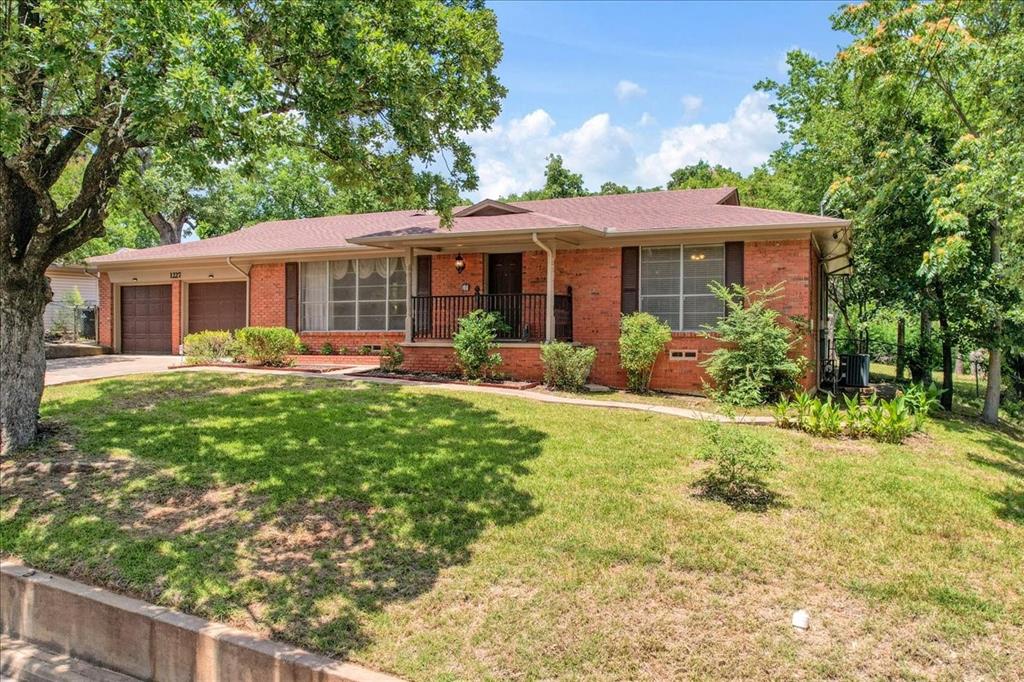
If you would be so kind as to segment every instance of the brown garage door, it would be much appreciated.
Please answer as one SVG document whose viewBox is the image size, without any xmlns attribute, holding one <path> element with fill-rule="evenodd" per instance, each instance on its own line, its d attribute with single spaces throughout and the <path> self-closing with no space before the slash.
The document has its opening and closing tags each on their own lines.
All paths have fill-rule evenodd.
<svg viewBox="0 0 1024 682">
<path fill-rule="evenodd" d="M 152 285 L 150 286 L 126 286 L 121 288 L 121 350 L 126 353 L 171 353 L 171 285 Z"/>
<path fill-rule="evenodd" d="M 235 330 L 245 326 L 245 318 L 246 286 L 244 282 L 222 282 L 218 283 L 198 283 L 188 285 L 188 333 L 208 330 Z"/>
</svg>

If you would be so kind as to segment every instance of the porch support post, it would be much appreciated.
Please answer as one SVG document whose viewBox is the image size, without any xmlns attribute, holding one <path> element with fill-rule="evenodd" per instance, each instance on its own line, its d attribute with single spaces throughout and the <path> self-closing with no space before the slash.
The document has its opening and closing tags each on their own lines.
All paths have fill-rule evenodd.
<svg viewBox="0 0 1024 682">
<path fill-rule="evenodd" d="M 547 257 L 545 311 L 546 315 L 545 334 L 545 340 L 550 343 L 555 340 L 555 314 L 554 310 L 555 296 L 555 248 L 547 246 L 540 241 L 536 233 L 533 233 L 532 239 L 540 248 L 546 252 Z"/>
<path fill-rule="evenodd" d="M 406 294 L 405 299 L 406 303 L 405 324 L 405 343 L 412 343 L 412 322 L 413 318 L 412 307 L 412 295 L 413 287 L 417 284 L 414 280 L 416 273 L 414 251 L 412 247 L 407 247 L 405 257 L 406 265 Z"/>
</svg>

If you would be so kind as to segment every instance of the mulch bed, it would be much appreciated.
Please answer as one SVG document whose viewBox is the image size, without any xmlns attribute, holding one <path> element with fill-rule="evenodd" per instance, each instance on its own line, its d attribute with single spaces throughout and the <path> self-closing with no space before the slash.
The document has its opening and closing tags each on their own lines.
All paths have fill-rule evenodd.
<svg viewBox="0 0 1024 682">
<path fill-rule="evenodd" d="M 532 389 L 540 385 L 539 382 L 533 382 L 495 379 L 475 382 L 462 379 L 456 375 L 441 374 L 426 372 L 390 372 L 379 369 L 372 369 L 360 372 L 354 372 L 349 376 L 365 376 L 413 381 L 467 385 L 524 390 Z"/>
</svg>

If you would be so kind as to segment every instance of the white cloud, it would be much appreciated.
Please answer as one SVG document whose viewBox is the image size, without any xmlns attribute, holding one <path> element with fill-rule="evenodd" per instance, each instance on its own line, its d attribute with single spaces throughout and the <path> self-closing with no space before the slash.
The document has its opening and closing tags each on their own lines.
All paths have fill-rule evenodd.
<svg viewBox="0 0 1024 682">
<path fill-rule="evenodd" d="M 717 123 L 684 125 L 663 131 L 659 147 L 656 151 L 640 158 L 636 172 L 636 179 L 643 184 L 663 183 L 673 170 L 681 166 L 691 164 L 703 159 L 713 164 L 720 163 L 742 172 L 748 172 L 765 161 L 782 140 L 776 129 L 776 117 L 769 109 L 770 97 L 761 91 L 747 94 L 736 108 L 729 120 Z"/>
<path fill-rule="evenodd" d="M 647 93 L 646 89 L 634 82 L 627 80 L 620 80 L 615 87 L 615 96 L 621 101 L 637 97 L 641 97 Z"/>
<path fill-rule="evenodd" d="M 686 115 L 693 115 L 703 107 L 703 98 L 695 95 L 684 95 L 681 99 L 683 110 Z"/>
<path fill-rule="evenodd" d="M 764 162 L 781 141 L 767 93 L 754 92 L 745 96 L 727 120 L 709 123 L 688 123 L 660 130 L 653 116 L 647 113 L 628 127 L 616 125 L 609 113 L 597 113 L 574 128 L 560 132 L 555 119 L 542 108 L 518 118 L 500 121 L 488 131 L 477 131 L 466 136 L 475 153 L 480 186 L 473 199 L 492 198 L 543 186 L 546 157 L 550 154 L 562 154 L 567 168 L 583 174 L 587 188 L 594 190 L 608 180 L 630 185 L 663 185 L 674 169 L 703 159 L 745 172 Z"/>
<path fill-rule="evenodd" d="M 480 183 L 475 198 L 492 198 L 543 186 L 546 157 L 550 154 L 562 154 L 566 166 L 573 171 L 582 173 L 588 186 L 598 186 L 607 179 L 620 176 L 635 167 L 636 157 L 632 143 L 632 136 L 624 127 L 614 125 L 608 113 L 597 113 L 577 127 L 560 134 L 552 134 L 556 123 L 542 108 L 521 117 L 495 126 L 490 131 L 476 131 L 465 138 L 473 146 Z"/>
</svg>

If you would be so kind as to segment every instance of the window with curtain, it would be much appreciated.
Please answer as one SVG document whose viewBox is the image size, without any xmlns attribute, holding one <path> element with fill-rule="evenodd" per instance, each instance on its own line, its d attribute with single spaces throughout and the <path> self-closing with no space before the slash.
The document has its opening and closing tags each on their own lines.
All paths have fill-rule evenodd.
<svg viewBox="0 0 1024 682">
<path fill-rule="evenodd" d="M 701 331 L 704 325 L 712 324 L 724 314 L 724 306 L 711 292 L 707 286 L 712 282 L 723 282 L 725 273 L 724 245 L 708 246 L 643 247 L 640 251 L 640 309 L 653 315 L 664 321 L 675 331 Z"/>
<path fill-rule="evenodd" d="M 406 295 L 406 273 L 404 259 L 399 258 L 366 259 L 303 263 L 301 267 L 300 285 L 301 330 L 306 331 L 403 331 L 405 327 Z"/>
</svg>

